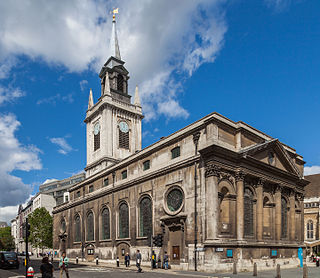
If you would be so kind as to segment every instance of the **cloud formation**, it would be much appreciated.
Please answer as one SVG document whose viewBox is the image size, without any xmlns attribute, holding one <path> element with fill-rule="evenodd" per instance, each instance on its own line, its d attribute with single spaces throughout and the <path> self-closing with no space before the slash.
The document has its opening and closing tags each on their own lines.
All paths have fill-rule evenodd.
<svg viewBox="0 0 320 278">
<path fill-rule="evenodd" d="M 61 154 L 65 155 L 74 150 L 67 142 L 65 138 L 61 137 L 56 137 L 58 138 L 51 138 L 49 139 L 51 143 L 55 144 L 59 147 L 58 152 Z"/>
<path fill-rule="evenodd" d="M 189 77 L 204 63 L 213 62 L 222 46 L 224 35 L 227 29 L 222 5 L 226 0 L 208 0 L 188 1 L 172 0 L 156 1 L 142 0 L 138 2 L 126 0 L 111 4 L 103 1 L 84 0 L 54 1 L 23 1 L 13 0 L 0 2 L 0 59 L 5 65 L 2 71 L 5 77 L 12 66 L 8 59 L 22 54 L 34 59 L 40 59 L 51 65 L 65 66 L 69 71 L 78 72 L 88 69 L 98 72 L 103 64 L 110 55 L 109 47 L 112 19 L 108 12 L 115 6 L 119 6 L 119 13 L 117 21 L 121 55 L 131 75 L 130 91 L 134 90 L 135 85 L 139 84 L 141 95 L 141 99 L 147 120 L 156 118 L 161 114 L 170 117 L 188 117 L 188 112 L 179 104 L 179 92 L 182 84 L 176 84 L 175 77 L 181 80 Z M 168 103 L 177 110 L 162 109 Z"/>
<path fill-rule="evenodd" d="M 12 102 L 16 100 L 16 99 L 21 97 L 25 95 L 25 94 L 20 88 L 4 87 L 0 85 L 0 105 L 6 102 Z"/>
<path fill-rule="evenodd" d="M 316 166 L 316 165 L 314 166 L 308 166 L 304 167 L 304 174 L 305 176 L 308 175 L 320 174 L 320 166 Z"/>
<path fill-rule="evenodd" d="M 27 185 L 22 182 L 21 178 L 15 176 L 11 174 L 12 171 L 17 170 L 27 171 L 34 170 L 38 170 L 42 168 L 42 165 L 39 156 L 40 150 L 34 146 L 23 146 L 15 136 L 15 133 L 19 127 L 20 123 L 13 114 L 8 114 L 6 115 L 0 115 L 0 178 L 0 206 L 11 206 L 25 201 L 30 194 L 32 189 L 30 185 Z"/>
<path fill-rule="evenodd" d="M 73 103 L 74 99 L 72 94 L 62 95 L 58 93 L 58 94 L 51 96 L 47 98 L 40 99 L 37 101 L 37 105 L 43 104 L 47 104 L 56 105 L 56 103 L 60 101 L 69 103 Z"/>
</svg>

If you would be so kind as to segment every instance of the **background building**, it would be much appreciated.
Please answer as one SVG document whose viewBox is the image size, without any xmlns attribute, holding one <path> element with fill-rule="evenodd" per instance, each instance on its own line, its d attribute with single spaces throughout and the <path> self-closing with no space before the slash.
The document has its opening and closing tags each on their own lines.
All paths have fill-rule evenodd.
<svg viewBox="0 0 320 278">
<path fill-rule="evenodd" d="M 304 226 L 305 242 L 308 249 L 309 254 L 313 253 L 314 254 L 320 253 L 320 237 L 319 233 L 320 229 L 320 223 L 319 219 L 320 215 L 320 174 L 313 175 L 306 176 L 304 178 L 311 182 L 305 187 L 304 212 Z"/>
<path fill-rule="evenodd" d="M 0 221 L 0 228 L 3 228 L 8 227 L 7 223 L 2 221 Z"/>
<path fill-rule="evenodd" d="M 79 173 L 68 178 L 61 180 L 57 180 L 42 184 L 39 188 L 39 191 L 48 195 L 52 195 L 55 199 L 56 203 L 56 205 L 59 205 L 63 203 L 68 197 L 68 189 L 74 185 L 82 181 L 85 177 L 85 173 Z"/>
</svg>

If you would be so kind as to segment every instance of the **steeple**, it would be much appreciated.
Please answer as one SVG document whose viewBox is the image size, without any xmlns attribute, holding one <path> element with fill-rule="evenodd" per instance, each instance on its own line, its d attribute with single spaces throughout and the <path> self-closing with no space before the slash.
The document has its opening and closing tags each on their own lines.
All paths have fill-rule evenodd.
<svg viewBox="0 0 320 278">
<path fill-rule="evenodd" d="M 111 56 L 113 56 L 118 59 L 121 60 L 121 58 L 119 46 L 117 35 L 116 24 L 115 14 L 119 13 L 118 12 L 118 8 L 113 10 L 113 22 L 112 27 L 111 42 L 110 40 L 111 46 Z"/>
<path fill-rule="evenodd" d="M 135 90 L 134 105 L 141 107 L 140 99 L 138 90 L 138 86 L 137 84 Z"/>
<path fill-rule="evenodd" d="M 88 105 L 88 110 L 94 106 L 93 97 L 92 89 L 90 87 L 90 91 Z"/>
</svg>

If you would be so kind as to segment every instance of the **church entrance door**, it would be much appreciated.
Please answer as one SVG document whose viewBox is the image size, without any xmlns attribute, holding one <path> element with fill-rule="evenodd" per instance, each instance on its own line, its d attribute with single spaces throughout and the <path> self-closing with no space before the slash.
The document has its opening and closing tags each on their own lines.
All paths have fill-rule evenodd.
<svg viewBox="0 0 320 278">
<path fill-rule="evenodd" d="M 172 249 L 172 254 L 173 260 L 180 260 L 180 246 L 173 246 Z"/>
</svg>

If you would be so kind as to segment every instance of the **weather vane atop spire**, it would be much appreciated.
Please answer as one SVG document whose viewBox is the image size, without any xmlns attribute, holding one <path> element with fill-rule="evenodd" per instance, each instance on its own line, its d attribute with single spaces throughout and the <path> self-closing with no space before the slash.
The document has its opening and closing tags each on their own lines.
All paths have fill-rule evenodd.
<svg viewBox="0 0 320 278">
<path fill-rule="evenodd" d="M 112 14 L 113 12 L 113 21 L 115 21 L 115 14 L 118 14 L 118 8 L 114 9 L 113 8 Z"/>
</svg>

